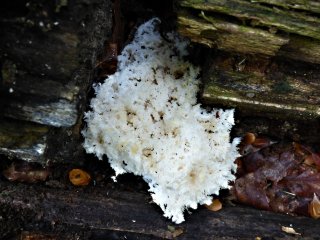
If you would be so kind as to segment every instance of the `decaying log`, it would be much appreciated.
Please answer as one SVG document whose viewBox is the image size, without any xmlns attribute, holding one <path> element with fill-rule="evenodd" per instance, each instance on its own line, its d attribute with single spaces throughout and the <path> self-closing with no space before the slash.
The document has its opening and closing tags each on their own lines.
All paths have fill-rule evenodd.
<svg viewBox="0 0 320 240">
<path fill-rule="evenodd" d="M 253 239 L 257 237 L 266 238 L 284 238 L 288 239 L 296 237 L 282 231 L 281 226 L 292 227 L 305 239 L 310 239 L 319 235 L 318 221 L 303 217 L 296 217 L 293 222 L 291 216 L 275 214 L 268 212 L 255 210 L 248 207 L 238 206 L 226 206 L 220 211 L 214 213 L 202 207 L 191 215 L 186 214 L 187 221 L 179 225 L 175 225 L 164 218 L 156 205 L 150 203 L 150 197 L 143 193 L 96 188 L 91 190 L 85 189 L 73 189 L 67 190 L 51 189 L 40 186 L 36 187 L 6 183 L 0 183 L 0 203 L 2 214 L 0 236 L 4 236 L 14 228 L 17 235 L 22 231 L 42 232 L 46 229 L 46 234 L 66 234 L 66 228 L 69 232 L 77 232 L 78 236 L 85 236 L 78 239 L 105 239 L 111 236 L 111 231 L 115 235 L 132 239 L 172 239 L 177 234 L 176 239 L 215 239 L 219 238 L 228 239 Z"/>
<path fill-rule="evenodd" d="M 281 138 L 317 142 L 319 129 L 319 95 L 320 57 L 319 3 L 310 0 L 307 8 L 303 0 L 284 1 L 272 0 L 193 1 L 182 0 L 178 15 L 179 31 L 193 40 L 213 48 L 204 55 L 206 66 L 203 70 L 204 86 L 200 97 L 203 102 L 237 108 L 236 114 L 241 114 L 233 131 L 233 136 L 241 136 L 247 131 Z M 103 43 L 111 36 L 112 18 L 111 1 L 98 0 L 62 1 L 47 1 L 45 5 L 36 1 L 26 1 L 12 0 L 0 10 L 0 66 L 1 70 L 0 93 L 0 161 L 6 157 L 41 163 L 54 162 L 66 163 L 72 160 L 80 164 L 82 149 L 80 131 L 82 115 L 86 107 L 89 87 L 92 81 L 97 57 L 103 49 Z M 294 217 L 256 210 L 248 207 L 226 205 L 220 212 L 212 212 L 202 207 L 191 215 L 186 214 L 187 222 L 177 226 L 163 217 L 160 209 L 152 203 L 149 194 L 123 190 L 116 185 L 103 188 L 91 185 L 86 188 L 72 188 L 50 176 L 47 183 L 31 185 L 11 183 L 0 178 L 0 238 L 21 239 L 182 239 L 201 239 L 296 238 L 280 230 L 282 226 L 293 227 L 305 240 L 319 237 L 318 221 L 303 217 Z M 129 21 L 133 20 L 133 12 L 146 16 L 152 15 L 148 8 L 145 14 L 142 1 L 116 1 L 117 11 L 125 9 Z M 112 39 L 124 43 L 124 29 L 133 27 L 132 22 L 127 25 L 120 21 L 117 35 L 122 40 Z M 305 62 L 295 65 L 287 65 L 286 58 Z M 67 172 L 55 172 L 51 174 L 66 175 Z M 299 121 L 290 121 L 298 116 Z"/>
<path fill-rule="evenodd" d="M 283 7 L 287 9 L 293 9 L 304 10 L 316 13 L 320 13 L 320 2 L 316 0 L 315 1 L 311 0 L 306 1 L 304 0 L 246 0 L 248 1 L 260 3 L 271 4 L 277 6 Z"/>
<path fill-rule="evenodd" d="M 46 125 L 58 127 L 70 127 L 77 123 L 78 113 L 76 107 L 76 103 L 71 103 L 64 99 L 60 99 L 56 101 L 46 102 L 42 102 L 41 100 L 35 101 L 29 98 L 28 100 L 22 101 L 15 99 L 9 102 L 5 107 L 3 111 L 6 117 L 21 119 L 28 121 L 40 123 Z"/>
<path fill-rule="evenodd" d="M 179 13 L 178 20 L 180 33 L 190 38 L 192 41 L 200 43 L 210 47 L 215 47 L 221 50 L 238 53 L 251 54 L 257 54 L 270 56 L 274 56 L 276 55 L 288 57 L 297 60 L 320 64 L 320 41 L 315 39 L 305 38 L 298 36 L 291 36 L 279 35 L 257 28 L 250 27 L 237 24 L 219 19 L 212 16 L 207 16 L 202 12 L 200 15 L 203 19 L 195 17 L 185 11 Z"/>
<path fill-rule="evenodd" d="M 248 72 L 221 70 L 212 68 L 205 77 L 205 82 L 203 94 L 204 101 L 222 104 L 228 103 L 228 106 L 238 107 L 248 112 L 258 115 L 285 118 L 315 119 L 320 117 L 320 85 L 318 81 L 310 82 L 306 82 L 304 78 L 300 78 L 295 76 L 286 75 L 281 79 L 277 78 L 272 79 L 273 76 L 263 75 L 252 72 Z"/>
<path fill-rule="evenodd" d="M 61 34 L 57 34 L 55 29 L 43 32 L 40 27 L 39 32 L 32 32 L 30 28 L 22 23 L 15 23 L 11 24 L 5 21 L 2 24 L 2 36 L 0 45 L 5 46 L 2 50 L 2 54 L 6 56 L 4 60 L 2 69 L 3 81 L 3 93 L 10 93 L 5 95 L 5 104 L 3 114 L 9 117 L 60 127 L 69 127 L 75 124 L 77 117 L 77 110 L 76 108 L 77 100 L 75 95 L 79 92 L 79 88 L 72 79 L 72 76 L 77 67 L 79 67 L 77 58 L 78 52 L 79 39 L 76 32 L 71 32 L 70 29 L 65 29 Z M 65 92 L 69 90 L 68 95 L 74 95 L 74 96 L 66 96 L 60 89 L 67 84 Z M 44 92 L 50 92 L 47 97 L 45 96 Z M 65 24 L 62 20 L 59 24 Z M 19 96 L 21 100 L 16 100 Z M 56 118 L 51 118 L 53 114 Z M 17 44 L 16 39 L 19 39 Z M 34 98 L 39 96 L 39 98 L 29 99 Z M 41 99 L 44 103 L 41 104 Z"/>
<path fill-rule="evenodd" d="M 270 0 L 260 1 L 238 0 L 224 1 L 183 0 L 178 2 L 179 7 L 178 14 L 178 29 L 180 33 L 190 38 L 193 42 L 200 43 L 214 50 L 211 55 L 207 54 L 207 64 L 202 78 L 204 82 L 203 91 L 201 95 L 204 103 L 220 105 L 227 107 L 236 107 L 240 112 L 255 116 L 262 116 L 274 119 L 286 119 L 290 121 L 296 119 L 308 121 L 318 119 L 320 115 L 320 88 L 319 84 L 320 74 L 320 30 L 319 26 L 320 20 L 320 4 L 314 1 L 286 1 Z"/>
<path fill-rule="evenodd" d="M 180 25 L 180 33 L 187 36 L 195 42 L 202 43 L 210 47 L 216 47 L 221 50 L 232 51 L 243 53 L 254 54 L 256 53 L 274 56 L 283 45 L 289 41 L 288 38 L 277 36 L 269 32 L 244 26 L 239 25 L 225 21 L 216 19 L 203 15 L 205 20 L 198 19 L 187 13 L 180 13 L 181 16 L 178 17 L 178 22 Z"/>
<path fill-rule="evenodd" d="M 44 162 L 44 154 L 47 147 L 47 135 L 49 131 L 48 127 L 26 122 L 2 120 L 0 126 L 0 153 L 6 155 L 11 158 L 23 159 L 27 161 L 38 162 Z"/>
<path fill-rule="evenodd" d="M 95 0 L 88 5 L 86 1 L 80 1 L 76 3 L 69 1 L 55 1 L 51 0 L 44 4 L 33 1 L 14 1 L 3 3 L 0 20 L 0 68 L 1 72 L 0 91 L 0 113 L 1 137 L 0 145 L 1 153 L 11 158 L 47 163 L 57 161 L 70 161 L 78 158 L 82 152 L 79 129 L 87 101 L 87 93 L 92 83 L 94 70 L 98 55 L 103 51 L 105 39 L 111 34 L 112 22 L 112 15 L 105 9 L 111 9 L 111 1 Z M 34 136 L 40 129 L 47 130 L 40 136 Z M 28 140 L 23 146 L 21 143 L 22 139 Z"/>
<path fill-rule="evenodd" d="M 269 7 L 256 3 L 256 1 L 234 0 L 223 1 L 215 0 L 211 0 L 207 1 L 203 0 L 182 0 L 180 4 L 184 7 L 188 7 L 208 12 L 216 12 L 232 16 L 240 19 L 253 21 L 250 25 L 257 26 L 275 27 L 278 29 L 287 32 L 309 37 L 320 40 L 320 28 L 319 30 L 320 19 L 303 13 L 285 10 L 273 7 Z M 308 6 L 308 3 L 304 3 L 305 6 Z"/>
<path fill-rule="evenodd" d="M 69 12 L 69 16 L 59 16 L 57 13 L 54 20 L 50 13 L 51 9 L 43 6 L 43 11 L 47 11 L 45 16 L 39 20 L 32 19 L 19 18 L 1 19 L 1 39 L 0 41 L 2 61 L 2 90 L 4 105 L 4 116 L 25 120 L 58 127 L 70 127 L 76 123 L 78 116 L 79 95 L 87 88 L 86 82 L 89 75 L 82 76 L 78 73 L 81 68 L 92 67 L 95 63 L 96 54 L 93 49 L 102 44 L 92 40 L 86 47 L 81 35 L 90 31 L 86 25 L 81 26 L 81 18 L 77 21 L 72 21 L 67 17 L 72 18 L 75 13 Z M 81 62 L 85 60 L 78 56 L 84 52 L 82 48 L 90 47 L 92 59 L 85 63 Z M 103 19 L 90 24 L 97 24 L 101 29 Z M 29 14 L 39 14 L 35 10 L 31 9 Z M 79 79 L 85 79 L 81 83 Z M 90 39 L 90 35 L 85 37 Z M 101 34 L 96 32 L 93 34 Z M 92 9 L 93 12 L 97 10 Z"/>
<path fill-rule="evenodd" d="M 291 58 L 295 60 L 308 62 L 313 63 L 320 64 L 320 41 L 315 39 L 304 38 L 300 36 L 291 36 L 290 39 L 289 43 L 283 46 L 280 50 L 278 54 L 285 57 Z"/>
<path fill-rule="evenodd" d="M 307 145 L 315 145 L 319 143 L 319 137 L 317 133 L 320 131 L 320 127 L 319 120 L 315 119 L 306 121 L 305 120 L 297 121 L 292 121 L 292 119 L 273 119 L 262 116 L 258 117 L 258 116 L 253 117 L 252 115 L 247 114 L 247 116 L 241 116 L 241 121 L 238 121 L 233 130 L 235 136 L 245 136 L 245 134 L 249 132 L 258 134 L 264 136 L 268 136 L 274 141 L 280 141 L 283 139 L 289 139 L 292 141 L 299 143 L 303 143 Z"/>
<path fill-rule="evenodd" d="M 216 46 L 217 48 L 235 52 L 253 54 L 260 54 L 269 56 L 280 55 L 313 63 L 320 63 L 319 57 L 320 53 L 320 32 L 319 28 L 320 20 L 320 15 L 310 16 L 309 8 L 320 12 L 319 4 L 306 2 L 294 3 L 290 5 L 305 10 L 305 12 L 296 12 L 289 8 L 289 4 L 281 1 L 249 1 L 243 0 L 221 1 L 184 0 L 179 2 L 183 9 L 178 13 L 179 31 L 196 42 L 203 43 L 211 47 Z M 282 5 L 290 9 L 281 9 L 276 7 Z M 267 3 L 271 5 L 263 5 L 259 2 Z"/>
</svg>

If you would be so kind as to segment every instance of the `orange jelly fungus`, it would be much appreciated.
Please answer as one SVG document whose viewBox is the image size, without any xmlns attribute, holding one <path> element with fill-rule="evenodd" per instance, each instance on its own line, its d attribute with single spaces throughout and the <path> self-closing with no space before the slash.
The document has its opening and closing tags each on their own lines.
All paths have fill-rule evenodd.
<svg viewBox="0 0 320 240">
<path fill-rule="evenodd" d="M 80 169 L 72 169 L 69 173 L 69 179 L 72 184 L 76 186 L 85 186 L 89 184 L 91 180 L 91 176 L 86 172 Z"/>
<path fill-rule="evenodd" d="M 314 197 L 313 199 L 310 203 L 308 207 L 308 210 L 311 217 L 315 219 L 319 219 L 320 217 L 320 201 L 317 195 L 315 194 L 314 193 Z"/>
<path fill-rule="evenodd" d="M 219 199 L 214 199 L 212 203 L 209 205 L 205 205 L 205 207 L 211 211 L 218 211 L 222 209 L 222 204 Z"/>
</svg>

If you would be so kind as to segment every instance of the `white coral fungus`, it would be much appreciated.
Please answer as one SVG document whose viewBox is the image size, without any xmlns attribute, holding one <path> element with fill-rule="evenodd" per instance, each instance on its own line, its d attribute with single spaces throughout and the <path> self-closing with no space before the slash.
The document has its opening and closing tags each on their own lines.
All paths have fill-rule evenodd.
<svg viewBox="0 0 320 240">
<path fill-rule="evenodd" d="M 85 118 L 88 126 L 83 132 L 85 139 L 84 146 L 87 152 L 96 154 L 101 159 L 103 155 L 107 155 L 111 166 L 115 170 L 116 175 L 128 172 L 140 175 L 148 182 L 153 201 L 159 205 L 164 212 L 164 216 L 177 223 L 184 221 L 183 211 L 189 208 L 197 209 L 197 204 L 210 204 L 212 199 L 210 195 L 219 193 L 220 188 L 229 188 L 229 182 L 235 179 L 231 171 L 235 170 L 234 160 L 238 156 L 237 145 L 240 140 L 236 139 L 229 144 L 229 132 L 234 123 L 233 110 L 222 110 L 218 109 L 208 112 L 195 103 L 199 84 L 198 76 L 199 70 L 183 59 L 186 54 L 187 42 L 172 33 L 168 37 L 172 42 L 165 41 L 157 31 L 158 19 L 152 19 L 140 26 L 132 43 L 126 46 L 118 58 L 118 69 L 116 73 L 108 77 L 103 84 L 95 86 L 96 96 L 91 102 L 92 111 L 86 113 Z"/>
</svg>

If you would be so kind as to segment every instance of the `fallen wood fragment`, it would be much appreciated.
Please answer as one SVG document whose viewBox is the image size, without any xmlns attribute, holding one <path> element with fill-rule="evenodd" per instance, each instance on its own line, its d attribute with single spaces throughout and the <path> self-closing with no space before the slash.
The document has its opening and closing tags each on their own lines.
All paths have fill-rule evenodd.
<svg viewBox="0 0 320 240">
<path fill-rule="evenodd" d="M 252 1 L 250 2 L 242 0 L 227 0 L 229 1 L 211 0 L 207 1 L 203 0 L 182 0 L 180 4 L 185 7 L 201 10 L 208 12 L 215 12 L 228 15 L 245 20 L 254 21 L 250 24 L 257 26 L 276 27 L 276 28 L 287 32 L 309 37 L 320 40 L 320 31 L 319 27 L 320 22 L 320 18 L 310 16 L 304 13 L 286 10 L 274 7 L 265 6 Z M 304 5 L 307 6 L 306 2 Z"/>
<path fill-rule="evenodd" d="M 112 15 L 105 9 L 111 9 L 111 1 L 94 0 L 89 4 L 85 1 L 78 1 L 74 4 L 69 1 L 44 3 L 28 2 L 24 1 L 3 3 L 0 16 L 0 126 L 0 153 L 12 158 L 41 163 L 43 165 L 54 162 L 79 161 L 84 159 L 79 157 L 83 154 L 80 137 L 80 128 L 84 110 L 87 103 L 87 95 L 92 83 L 97 58 L 103 50 L 103 44 L 112 28 Z"/>
<path fill-rule="evenodd" d="M 293 71 L 291 74 L 280 73 L 281 71 L 275 72 L 269 69 L 269 74 L 262 68 L 263 74 L 256 71 L 252 71 L 248 65 L 250 64 L 250 58 L 243 58 L 248 63 L 244 63 L 244 68 L 248 66 L 249 70 L 245 71 L 234 70 L 230 67 L 225 69 L 218 69 L 218 65 L 212 68 L 204 75 L 204 86 L 202 96 L 204 101 L 208 103 L 219 104 L 227 106 L 238 107 L 242 110 L 253 115 L 276 117 L 284 119 L 290 117 L 296 119 L 316 119 L 320 117 L 320 87 L 318 81 L 305 81 L 304 77 L 295 76 Z M 252 65 L 256 64 L 252 58 Z"/>
<path fill-rule="evenodd" d="M 288 9 L 295 9 L 308 11 L 316 13 L 320 13 L 320 2 L 316 0 L 307 0 L 309 1 L 301 0 L 247 0 L 245 1 L 260 3 L 270 4 Z"/>
<path fill-rule="evenodd" d="M 98 236 L 103 239 L 119 236 L 137 239 L 172 239 L 175 232 L 171 228 L 172 223 L 163 217 L 160 210 L 155 204 L 150 204 L 149 194 L 98 188 L 86 189 L 72 188 L 68 190 L 47 188 L 42 186 L 33 187 L 29 185 L 0 182 L 0 209 L 1 216 L 0 221 L 1 227 L 0 234 L 2 238 L 9 232 L 14 231 L 19 236 L 20 231 L 37 231 L 43 234 L 66 234 L 74 231 L 81 236 L 87 236 L 80 239 L 91 239 Z M 200 239 L 211 238 L 237 239 L 242 238 L 269 237 L 273 238 L 287 236 L 281 230 L 281 226 L 289 226 L 294 223 L 294 228 L 306 238 L 318 237 L 318 222 L 310 218 L 300 217 L 295 217 L 256 210 L 248 207 L 238 206 L 225 206 L 221 211 L 215 212 L 202 208 L 187 217 L 187 222 L 174 227 L 180 229 L 178 239 L 188 239 L 196 237 Z"/>
<path fill-rule="evenodd" d="M 226 51 L 235 53 L 258 54 L 266 56 L 282 56 L 291 58 L 297 60 L 320 64 L 320 32 L 319 28 L 320 20 L 320 4 L 314 1 L 307 2 L 298 0 L 293 2 L 273 0 L 252 1 L 246 0 L 219 1 L 213 0 L 208 1 L 198 0 L 184 0 L 179 2 L 180 8 L 178 14 L 178 29 L 181 34 L 189 37 L 192 41 L 206 45 L 212 48 L 217 48 Z M 293 9 L 300 9 L 304 11 L 296 11 Z"/>
<path fill-rule="evenodd" d="M 198 19 L 184 13 L 180 13 L 178 17 L 178 22 L 180 27 L 179 30 L 181 34 L 190 37 L 195 42 L 199 42 L 211 47 L 216 47 L 221 50 L 232 51 L 243 53 L 254 54 L 256 53 L 264 55 L 272 56 L 276 55 L 281 46 L 285 44 L 289 41 L 287 38 L 275 35 L 266 31 L 249 27 L 243 26 L 225 21 L 220 20 L 213 17 L 206 16 L 202 13 L 205 20 Z"/>
</svg>

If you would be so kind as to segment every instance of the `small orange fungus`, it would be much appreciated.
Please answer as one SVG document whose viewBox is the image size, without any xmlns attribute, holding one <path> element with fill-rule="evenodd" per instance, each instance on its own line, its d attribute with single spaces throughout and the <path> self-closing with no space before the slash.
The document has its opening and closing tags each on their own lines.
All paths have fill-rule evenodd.
<svg viewBox="0 0 320 240">
<path fill-rule="evenodd" d="M 86 172 L 80 169 L 72 169 L 69 173 L 69 179 L 72 184 L 76 186 L 85 186 L 89 184 L 91 179 L 91 176 Z"/>
<path fill-rule="evenodd" d="M 309 213 L 312 218 L 316 219 L 320 218 L 320 201 L 317 195 L 315 193 L 313 199 L 309 204 L 308 209 Z"/>
<path fill-rule="evenodd" d="M 244 144 L 246 145 L 253 144 L 255 142 L 256 138 L 255 134 L 249 132 L 247 133 L 246 134 L 243 139 Z"/>
<path fill-rule="evenodd" d="M 212 203 L 209 205 L 205 205 L 205 207 L 211 211 L 218 211 L 222 209 L 222 204 L 219 199 L 214 199 Z"/>
</svg>

